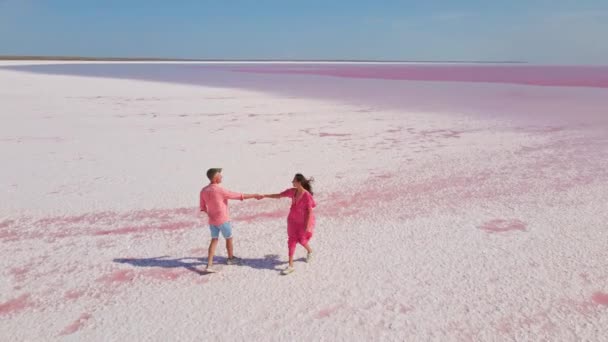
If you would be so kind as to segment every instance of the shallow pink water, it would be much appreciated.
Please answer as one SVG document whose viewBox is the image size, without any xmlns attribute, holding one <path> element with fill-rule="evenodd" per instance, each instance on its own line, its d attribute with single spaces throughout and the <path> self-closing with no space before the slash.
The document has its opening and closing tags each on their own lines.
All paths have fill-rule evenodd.
<svg viewBox="0 0 608 342">
<path fill-rule="evenodd" d="M 368 105 L 374 108 L 393 108 L 402 110 L 429 111 L 470 114 L 483 117 L 506 118 L 522 123 L 553 125 L 601 125 L 608 128 L 608 116 L 605 109 L 608 105 L 608 66 L 543 66 L 521 65 L 358 65 L 354 64 L 334 65 L 266 65 L 244 66 L 230 69 L 235 73 L 272 76 L 286 89 L 275 92 L 292 92 L 299 95 L 342 100 L 359 105 Z M 247 86 L 260 91 L 271 87 L 262 80 L 257 84 Z"/>
<path fill-rule="evenodd" d="M 114 78 L 124 78 L 253 90 L 272 93 L 287 97 L 327 99 L 361 106 L 360 112 L 372 112 L 378 109 L 395 109 L 405 111 L 426 111 L 472 115 L 488 118 L 502 118 L 525 124 L 592 126 L 608 127 L 608 66 L 561 66 L 514 64 L 396 64 L 392 63 L 368 64 L 356 63 L 334 64 L 310 63 L 224 64 L 214 65 L 204 64 L 140 64 L 73 64 L 18 66 L 9 69 L 31 72 Z M 350 132 L 324 132 L 323 136 L 328 138 Z M 257 113 L 243 113 L 250 116 Z"/>
<path fill-rule="evenodd" d="M 604 66 L 544 66 L 522 65 L 426 65 L 422 64 L 400 65 L 393 64 L 383 65 L 344 65 L 316 65 L 312 67 L 300 67 L 292 65 L 281 66 L 277 65 L 234 68 L 235 71 L 242 72 L 286 74 L 300 74 L 330 76 L 350 78 L 358 78 L 396 80 L 429 81 L 478 82 L 549 86 L 587 87 L 608 88 L 608 67 Z"/>
</svg>

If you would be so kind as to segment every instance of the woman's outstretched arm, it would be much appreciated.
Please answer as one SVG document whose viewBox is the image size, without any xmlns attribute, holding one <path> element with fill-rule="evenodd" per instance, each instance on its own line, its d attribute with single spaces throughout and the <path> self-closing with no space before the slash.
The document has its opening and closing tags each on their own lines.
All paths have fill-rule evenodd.
<svg viewBox="0 0 608 342">
<path fill-rule="evenodd" d="M 278 194 L 264 194 L 263 193 L 262 198 L 270 198 L 277 199 L 282 197 L 280 193 Z"/>
</svg>

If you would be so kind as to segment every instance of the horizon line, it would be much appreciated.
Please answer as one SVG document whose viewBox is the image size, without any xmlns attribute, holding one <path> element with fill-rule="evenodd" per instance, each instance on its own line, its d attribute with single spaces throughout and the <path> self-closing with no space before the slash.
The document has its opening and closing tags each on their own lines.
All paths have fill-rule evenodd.
<svg viewBox="0 0 608 342">
<path fill-rule="evenodd" d="M 471 60 L 400 60 L 378 59 L 273 59 L 269 58 L 249 59 L 234 59 L 228 58 L 224 59 L 172 58 L 144 57 L 95 57 L 73 56 L 57 56 L 35 55 L 0 55 L 0 60 L 7 61 L 25 61 L 29 60 L 46 61 L 165 61 L 188 62 L 363 62 L 386 63 L 477 63 L 500 64 L 526 64 L 529 62 L 523 61 L 511 61 L 507 60 L 503 61 Z"/>
</svg>

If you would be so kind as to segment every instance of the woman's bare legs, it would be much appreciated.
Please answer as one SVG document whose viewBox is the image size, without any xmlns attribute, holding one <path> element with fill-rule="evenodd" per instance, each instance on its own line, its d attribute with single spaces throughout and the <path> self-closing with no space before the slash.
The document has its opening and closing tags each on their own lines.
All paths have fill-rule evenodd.
<svg viewBox="0 0 608 342">
<path fill-rule="evenodd" d="M 312 248 L 310 247 L 308 243 L 306 244 L 303 245 L 303 246 L 307 251 L 309 254 L 313 252 Z"/>
</svg>

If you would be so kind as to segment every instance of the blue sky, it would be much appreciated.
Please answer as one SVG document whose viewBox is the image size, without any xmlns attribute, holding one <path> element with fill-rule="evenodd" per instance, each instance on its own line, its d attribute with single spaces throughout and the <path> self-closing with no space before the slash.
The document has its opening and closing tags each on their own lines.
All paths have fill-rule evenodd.
<svg viewBox="0 0 608 342">
<path fill-rule="evenodd" d="M 588 64 L 608 64 L 608 0 L 519 0 L 485 1 L 477 0 L 445 1 L 329 1 L 202 0 L 196 1 L 116 0 L 0 0 L 0 55 L 55 55 L 238 59 L 364 59 L 397 60 L 519 60 L 537 63 Z"/>
</svg>

